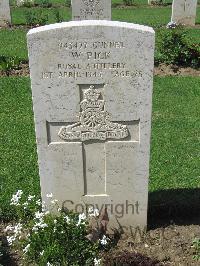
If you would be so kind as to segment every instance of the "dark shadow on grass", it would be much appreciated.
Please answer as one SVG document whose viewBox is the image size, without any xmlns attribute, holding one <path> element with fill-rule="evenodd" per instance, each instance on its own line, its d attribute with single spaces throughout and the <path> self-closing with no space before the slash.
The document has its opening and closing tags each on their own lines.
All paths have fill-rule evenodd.
<svg viewBox="0 0 200 266">
<path fill-rule="evenodd" d="M 148 229 L 154 229 L 160 227 L 165 227 L 171 224 L 182 225 L 189 225 L 193 224 L 200 225 L 200 189 L 175 189 L 173 190 L 164 190 L 152 192 L 149 195 L 148 223 Z"/>
</svg>

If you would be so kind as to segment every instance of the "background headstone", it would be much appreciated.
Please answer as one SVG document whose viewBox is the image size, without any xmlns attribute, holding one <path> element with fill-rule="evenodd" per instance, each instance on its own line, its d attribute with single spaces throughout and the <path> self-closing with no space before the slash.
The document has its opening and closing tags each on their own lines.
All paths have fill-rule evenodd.
<svg viewBox="0 0 200 266">
<path fill-rule="evenodd" d="M 0 0 L 0 26 L 6 26 L 6 25 L 11 23 L 11 18 L 10 11 L 9 0 Z"/>
<path fill-rule="evenodd" d="M 111 0 L 71 0 L 72 12 L 72 20 L 111 20 Z"/>
<path fill-rule="evenodd" d="M 173 0 L 172 9 L 172 14 L 171 21 L 177 23 L 177 24 L 190 25 L 192 26 L 195 25 L 196 14 L 197 6 L 197 0 Z"/>
<path fill-rule="evenodd" d="M 47 203 L 46 194 L 53 193 L 63 207 L 82 212 L 86 205 L 92 205 L 101 210 L 107 209 L 111 225 L 116 226 L 120 224 L 129 230 L 128 226 L 145 226 L 147 218 L 148 184 L 149 168 L 151 116 L 154 52 L 154 32 L 152 28 L 133 24 L 96 20 L 63 23 L 46 26 L 30 30 L 28 36 L 29 57 L 38 154 L 42 195 L 43 200 Z"/>
</svg>

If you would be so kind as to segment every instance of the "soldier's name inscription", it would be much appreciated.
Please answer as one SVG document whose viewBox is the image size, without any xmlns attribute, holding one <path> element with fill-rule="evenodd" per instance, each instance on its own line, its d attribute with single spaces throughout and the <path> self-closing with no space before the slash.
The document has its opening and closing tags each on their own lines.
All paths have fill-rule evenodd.
<svg viewBox="0 0 200 266">
<path fill-rule="evenodd" d="M 124 49 L 126 46 L 124 42 L 112 41 L 97 41 L 95 42 L 82 41 L 78 42 L 58 42 L 59 51 L 63 52 L 63 50 L 66 51 L 67 60 L 63 63 L 59 62 L 54 67 L 55 71 L 46 71 L 42 72 L 41 79 L 64 78 L 72 79 L 83 78 L 87 78 L 92 77 L 103 78 L 106 70 L 106 72 L 110 71 L 111 78 L 133 78 L 137 76 L 142 77 L 142 70 L 137 70 L 131 69 L 130 71 L 128 64 L 125 62 L 111 62 L 115 57 L 114 53 L 120 49 Z M 79 61 L 75 64 L 74 61 Z M 69 62 L 73 60 L 73 63 Z"/>
</svg>

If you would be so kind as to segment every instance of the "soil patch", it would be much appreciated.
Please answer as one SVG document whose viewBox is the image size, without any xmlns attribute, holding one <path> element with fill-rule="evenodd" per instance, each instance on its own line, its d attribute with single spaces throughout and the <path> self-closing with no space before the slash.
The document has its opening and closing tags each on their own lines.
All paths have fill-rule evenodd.
<svg viewBox="0 0 200 266">
<path fill-rule="evenodd" d="M 6 229 L 6 224 L 2 223 L 0 223 L 0 252 L 4 253 L 0 257 L 0 265 L 7 266 L 15 266 L 20 265 L 20 261 L 19 257 L 17 253 L 12 251 L 8 245 L 7 242 L 6 235 L 4 231 L 5 227 Z"/>
<path fill-rule="evenodd" d="M 193 256 L 195 254 L 195 250 L 192 246 L 192 243 L 195 238 L 200 238 L 200 225 L 191 225 L 187 226 L 169 225 L 171 226 L 157 228 L 149 231 L 145 233 L 137 229 L 132 229 L 128 236 L 122 235 L 117 244 L 115 248 L 105 254 L 105 258 L 112 258 L 116 260 L 116 258 L 119 254 L 123 254 L 124 251 L 128 254 L 126 258 L 127 260 L 129 257 L 131 262 L 131 254 L 138 254 L 137 257 L 141 256 L 140 254 L 144 255 L 147 258 L 151 258 L 152 260 L 159 261 L 159 264 L 137 264 L 142 266 L 151 265 L 161 265 L 184 266 L 195 266 L 200 265 L 200 262 L 194 261 Z M 0 262 L 3 265 L 20 265 L 20 256 L 12 251 L 7 245 L 6 237 L 3 229 L 7 226 L 1 222 L 0 227 L 0 241 L 2 241 L 4 247 L 7 252 L 7 255 L 4 255 Z M 135 264 L 127 263 L 126 265 L 137 265 Z M 148 262 L 148 259 L 144 260 Z"/>
<path fill-rule="evenodd" d="M 149 230 L 146 234 L 138 230 L 132 230 L 131 235 L 124 239 L 120 239 L 118 243 L 116 248 L 111 252 L 110 251 L 110 256 L 114 256 L 120 251 L 125 250 L 129 252 L 134 252 L 139 253 L 156 260 L 160 261 L 161 265 L 184 266 L 195 266 L 200 265 L 200 261 L 198 262 L 193 259 L 193 255 L 195 254 L 195 250 L 192 246 L 192 243 L 195 238 L 200 238 L 200 225 L 180 226 L 175 225 L 171 225 L 171 226 L 159 228 L 153 230 Z"/>
<path fill-rule="evenodd" d="M 0 77 L 5 76 L 24 76 L 26 77 L 30 75 L 29 68 L 29 67 L 28 63 L 20 63 L 19 67 L 16 69 L 10 69 L 6 71 L 2 70 L 0 70 Z"/>
<path fill-rule="evenodd" d="M 172 65 L 160 64 L 160 65 L 155 67 L 154 70 L 154 75 L 157 76 L 200 76 L 200 69 L 196 69 L 189 67 L 181 67 Z"/>
</svg>

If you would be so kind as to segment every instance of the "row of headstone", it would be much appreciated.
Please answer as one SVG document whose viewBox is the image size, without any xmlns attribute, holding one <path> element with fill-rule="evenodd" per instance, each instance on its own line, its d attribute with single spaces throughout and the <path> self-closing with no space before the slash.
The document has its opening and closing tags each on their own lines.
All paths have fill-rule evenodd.
<svg viewBox="0 0 200 266">
<path fill-rule="evenodd" d="M 72 0 L 72 20 L 83 20 L 96 19 L 100 19 L 105 20 L 103 19 L 111 20 L 111 0 Z M 175 23 L 178 25 L 180 24 L 193 26 L 195 24 L 197 5 L 197 0 L 173 0 L 172 9 L 172 13 L 171 22 Z M 156 1 L 148 0 L 149 4 L 151 4 Z"/>
<path fill-rule="evenodd" d="M 52 193 L 59 201 L 60 207 L 82 212 L 92 206 L 108 216 L 110 226 L 116 228 L 123 225 L 126 232 L 129 228 L 137 226 L 146 227 L 147 219 L 148 186 L 151 118 L 155 36 L 152 28 L 123 22 L 113 22 L 106 20 L 82 20 L 50 25 L 30 30 L 28 36 L 29 59 L 38 155 L 42 197 L 44 201 L 48 203 L 47 193 Z M 73 16 L 74 20 L 97 18 L 111 19 L 111 1 L 103 1 L 75 0 L 72 4 Z"/>
<path fill-rule="evenodd" d="M 111 0 L 72 0 L 72 20 L 88 20 L 92 19 L 111 20 Z M 181 24 L 186 25 L 194 26 L 195 24 L 197 5 L 197 0 L 173 0 L 172 8 L 172 12 L 171 23 Z M 0 26 L 5 26 L 11 23 L 11 17 L 10 13 L 9 0 L 0 0 Z M 19 7 L 23 1 L 16 0 Z M 149 0 L 149 4 L 153 1 Z"/>
<path fill-rule="evenodd" d="M 11 23 L 11 18 L 10 11 L 9 0 L 0 0 L 0 27 L 5 26 Z"/>
</svg>

